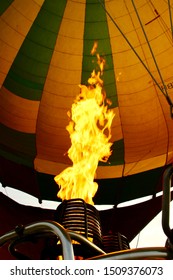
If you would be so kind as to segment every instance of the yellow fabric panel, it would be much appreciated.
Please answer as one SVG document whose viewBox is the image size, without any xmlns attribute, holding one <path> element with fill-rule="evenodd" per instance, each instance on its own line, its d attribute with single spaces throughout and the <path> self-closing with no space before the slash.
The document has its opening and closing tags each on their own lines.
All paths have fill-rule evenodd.
<svg viewBox="0 0 173 280">
<path fill-rule="evenodd" d="M 63 118 L 63 113 L 61 109 L 57 116 L 57 108 L 52 107 L 55 123 L 55 125 L 59 127 L 54 127 L 54 129 L 50 127 L 50 123 L 53 119 L 47 120 L 49 119 L 47 118 L 53 118 L 47 115 L 46 123 L 39 123 L 39 129 L 37 133 L 38 139 L 42 139 L 41 145 L 39 142 L 39 154 L 40 156 L 35 159 L 34 163 L 36 169 L 40 172 L 44 172 L 48 173 L 55 175 L 61 172 L 67 167 L 67 163 L 71 164 L 67 154 L 68 149 L 71 144 L 69 135 L 65 128 L 68 123 L 68 119 L 66 116 L 64 121 Z M 97 178 L 109 178 L 122 176 L 123 166 L 108 166 L 104 167 L 100 165 L 97 170 Z M 119 109 L 115 107 L 114 111 L 116 115 L 113 122 L 112 127 L 112 137 L 111 141 L 116 141 L 122 138 L 122 133 L 121 129 L 119 113 Z M 51 158 L 52 161 L 48 161 L 44 158 L 46 153 L 47 158 Z M 62 122 L 65 122 L 64 126 L 60 129 Z M 59 162 L 64 163 L 64 165 L 57 162 L 57 158 Z M 45 135 L 45 130 L 46 132 L 46 138 Z M 48 120 L 48 123 L 46 126 L 47 121 Z M 45 114 L 45 110 L 43 109 Z"/>
<path fill-rule="evenodd" d="M 39 126 L 37 130 L 37 139 L 41 140 L 41 142 L 39 142 L 39 148 L 40 154 L 44 154 L 45 153 L 47 154 L 46 150 L 50 150 L 49 155 L 50 157 L 55 159 L 55 157 L 59 158 L 59 150 L 61 150 L 60 153 L 63 159 L 64 157 L 64 152 L 65 154 L 70 146 L 70 138 L 68 133 L 65 127 L 68 123 L 68 117 L 67 120 L 62 120 L 64 119 L 60 117 L 64 114 L 63 113 L 60 109 L 58 115 L 52 115 L 53 120 L 51 120 L 47 115 L 47 120 L 43 123 L 39 123 Z M 63 122 L 64 126 L 62 128 L 61 126 Z M 51 154 L 51 149 L 52 151 L 52 157 Z"/>
<path fill-rule="evenodd" d="M 125 149 L 125 175 L 128 175 L 164 165 L 166 162 L 171 162 L 171 152 L 173 148 L 173 121 L 170 116 L 170 108 L 165 98 L 156 85 L 152 78 L 134 53 L 130 48 L 125 40 L 108 16 L 108 21 L 113 58 L 115 70 L 115 77 L 117 84 L 117 90 L 119 106 Z M 151 53 L 146 41 L 145 37 L 140 27 L 140 24 L 134 12 L 130 14 L 127 13 L 134 11 L 130 0 L 126 2 L 126 6 L 122 9 L 123 2 L 119 1 L 115 6 L 115 1 L 106 1 L 106 7 L 124 34 L 128 39 L 141 59 L 152 73 L 159 85 L 163 85 Z M 173 82 L 172 67 L 173 63 L 172 46 L 170 39 L 170 32 L 164 25 L 166 18 L 168 14 L 164 12 L 161 19 L 153 21 L 145 26 L 145 30 L 163 79 L 165 83 L 169 83 Z M 141 20 L 145 24 L 151 21 L 156 15 L 149 5 L 144 1 L 136 3 Z M 167 3 L 162 3 L 165 11 L 167 7 Z M 169 88 L 169 93 L 171 97 L 173 90 Z M 170 152 L 167 158 L 168 149 Z"/>
<path fill-rule="evenodd" d="M 50 114 L 50 107 L 52 107 L 53 113 L 52 115 L 56 114 L 59 119 L 59 116 L 62 120 L 62 116 L 57 115 L 57 108 L 64 110 L 65 114 L 63 119 L 67 119 L 66 114 L 67 116 L 67 111 L 71 109 L 71 106 L 74 100 L 74 97 L 68 96 L 68 92 L 67 91 L 67 95 L 63 94 L 64 93 L 66 92 L 62 91 L 59 91 L 58 90 L 59 95 L 57 94 L 52 93 L 48 91 L 44 91 L 45 94 L 43 95 L 42 99 L 41 103 L 42 102 L 44 108 L 43 109 L 41 108 L 42 112 L 46 114 Z M 63 84 L 62 87 L 68 89 L 70 92 L 70 87 L 68 88 L 66 88 Z M 75 87 L 78 89 L 78 86 Z M 62 96 L 61 93 L 61 92 L 62 92 Z M 50 117 L 51 119 L 51 114 Z"/>
<path fill-rule="evenodd" d="M 61 86 L 59 89 L 59 84 L 55 79 L 54 81 L 49 79 L 47 79 L 44 88 L 44 92 L 49 92 L 49 96 L 51 93 L 52 95 L 48 97 L 46 95 L 47 100 L 54 98 L 53 95 L 57 96 L 53 93 L 57 93 L 58 91 L 59 96 L 62 97 L 69 99 L 71 101 L 66 100 L 65 104 L 67 104 L 66 107 L 69 108 L 69 104 L 66 102 L 70 102 L 71 105 L 73 100 L 75 96 L 79 93 L 79 89 L 78 85 L 74 84 L 64 84 L 66 83 L 61 84 Z"/>
<path fill-rule="evenodd" d="M 115 116 L 112 122 L 111 130 L 112 136 L 111 140 L 109 141 L 114 142 L 123 138 L 121 125 L 121 121 L 119 112 L 119 108 L 117 107 L 113 109 L 113 111 L 115 114 Z"/>
<path fill-rule="evenodd" d="M 98 178 L 99 180 L 99 178 L 103 179 L 112 178 L 117 178 L 122 176 L 123 174 L 123 165 L 118 165 L 114 166 L 98 166 L 97 170 L 96 171 L 96 179 Z"/>
<path fill-rule="evenodd" d="M 26 18 L 31 21 L 33 22 L 35 19 L 44 2 L 44 0 L 24 0 L 26 1 L 20 0 L 14 0 L 11 6 Z M 24 22 L 23 23 L 24 25 Z"/>
<path fill-rule="evenodd" d="M 120 111 L 122 115 L 122 128 L 125 141 L 125 149 L 126 151 L 125 156 L 125 160 L 127 163 L 141 160 L 145 158 L 151 158 L 158 155 L 166 153 L 168 138 L 167 130 L 166 126 L 157 96 L 152 96 L 153 91 L 148 90 L 146 96 L 144 91 L 137 94 L 131 94 L 128 99 L 128 95 L 124 100 L 123 95 L 119 96 L 121 107 Z M 141 94 L 145 95 L 145 98 L 141 99 L 140 100 Z"/>
<path fill-rule="evenodd" d="M 37 157 L 34 161 L 34 165 L 36 170 L 39 172 L 55 175 L 57 175 L 59 174 L 69 166 L 68 161 L 63 163 L 58 163 L 56 158 L 56 162 L 50 161 L 40 157 L 40 158 Z M 122 176 L 123 170 L 123 166 L 121 165 L 118 166 L 100 166 L 97 168 L 96 175 L 96 179 L 103 178 L 101 179 L 113 178 L 117 177 L 117 178 Z"/>
<path fill-rule="evenodd" d="M 16 56 L 18 51 L 24 40 L 28 32 L 31 27 L 33 22 L 39 11 L 44 0 L 40 1 L 28 0 L 27 1 L 19 0 L 15 0 L 9 7 L 2 15 L 0 19 L 0 43 L 2 47 L 0 49 L 0 86 L 2 85 L 12 63 Z"/>
<path fill-rule="evenodd" d="M 63 88 L 63 83 L 66 83 L 71 85 L 76 84 L 76 86 L 79 82 L 81 72 L 81 68 L 79 66 L 78 70 L 74 69 L 75 59 L 74 57 L 73 59 L 72 57 L 73 63 L 69 64 L 69 68 L 62 68 L 50 65 L 49 70 L 49 76 L 48 78 L 53 81 L 59 82 Z M 62 55 L 57 53 L 56 54 L 56 55 L 52 55 L 54 60 L 54 56 L 56 60 L 56 56 L 59 57 L 58 62 L 59 60 L 58 64 L 65 66 L 63 60 L 63 56 L 64 56 L 66 61 L 66 55 Z M 81 59 L 83 58 L 76 57 L 76 63 L 77 65 L 78 59 L 81 63 Z M 81 64 L 79 63 L 78 63 L 79 65 Z M 79 92 L 78 88 L 77 89 Z M 62 56 L 62 60 L 61 58 Z"/>
<path fill-rule="evenodd" d="M 34 101 L 26 99 L 23 98 L 15 95 L 6 89 L 6 88 L 2 87 L 0 91 L 0 97 L 1 101 L 0 106 L 1 113 L 0 116 L 0 122 L 8 127 L 9 127 L 15 130 L 28 133 L 35 133 L 36 127 L 36 123 L 38 110 L 40 102 L 38 101 Z"/>
<path fill-rule="evenodd" d="M 51 161 L 41 158 L 36 157 L 34 161 L 35 170 L 39 171 L 38 172 L 54 175 L 56 175 L 60 173 L 66 168 L 68 167 L 68 164 L 65 164 Z"/>
<path fill-rule="evenodd" d="M 57 164 L 45 164 L 47 160 L 70 164 L 70 161 L 67 155 L 67 152 L 70 147 L 70 138 L 68 132 L 66 131 L 66 127 L 69 121 L 67 113 L 71 108 L 73 102 L 80 89 L 78 86 L 80 84 L 81 76 L 81 70 L 83 50 L 83 37 L 85 13 L 85 5 L 81 2 L 68 1 L 65 10 L 61 24 L 53 54 L 44 88 L 38 117 L 37 134 L 37 157 L 35 161 L 35 166 L 38 171 L 44 170 L 47 173 L 51 172 L 50 165 L 57 166 Z M 77 9 L 79 11 L 74 13 L 72 11 Z"/>
<path fill-rule="evenodd" d="M 166 159 L 166 155 L 159 155 L 161 156 L 152 157 L 148 159 L 139 161 L 140 162 L 127 163 L 125 166 L 124 172 L 124 176 L 132 175 L 137 173 L 144 172 L 144 171 L 154 169 L 158 167 L 164 166 Z"/>
</svg>

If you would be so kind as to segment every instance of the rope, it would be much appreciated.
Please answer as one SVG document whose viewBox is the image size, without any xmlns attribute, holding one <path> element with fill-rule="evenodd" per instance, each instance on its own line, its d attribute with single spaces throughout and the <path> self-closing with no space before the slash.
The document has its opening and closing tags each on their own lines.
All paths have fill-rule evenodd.
<svg viewBox="0 0 173 280">
<path fill-rule="evenodd" d="M 166 86 L 161 87 L 158 83 L 154 76 L 153 75 L 145 64 L 142 60 L 139 55 L 134 48 L 128 39 L 124 34 L 120 27 L 119 27 L 111 15 L 107 10 L 104 5 L 103 1 L 99 0 L 98 1 L 101 5 L 104 10 L 110 19 L 119 31 L 130 47 L 140 61 L 141 63 L 144 67 L 152 79 L 159 89 L 163 94 L 168 102 L 168 103 L 170 106 L 171 119 L 172 117 L 173 119 L 173 103 L 167 92 L 166 87 Z M 155 60 L 154 53 L 153 55 L 152 48 L 151 51 L 151 52 L 159 74 L 162 82 L 164 86 L 164 82 L 161 74 L 157 64 Z M 149 43 L 147 36 L 146 38 L 147 42 L 150 48 L 151 48 L 151 47 Z M 144 30 L 143 28 L 144 35 L 146 35 Z M 134 5 L 133 0 L 132 1 L 132 2 Z M 134 8 L 136 8 L 135 5 Z M 137 15 L 138 17 L 138 12 Z M 141 25 L 142 27 L 142 22 Z M 165 88 L 165 92 L 164 90 Z M 135 10 L 136 12 L 136 9 Z M 139 19 L 140 21 L 140 18 Z"/>
<path fill-rule="evenodd" d="M 164 85 L 164 83 L 164 81 L 159 68 L 153 52 L 147 36 L 143 26 L 138 12 L 134 3 L 134 0 L 131 0 L 132 3 L 138 19 L 142 30 L 144 35 L 150 51 L 155 65 L 157 69 L 159 75 L 163 85 Z M 168 96 L 167 90 L 165 86 L 164 86 L 165 92 L 163 90 L 163 94 L 166 96 Z"/>
<path fill-rule="evenodd" d="M 173 25 L 172 18 L 171 5 L 170 0 L 168 0 L 169 13 L 170 19 L 170 23 L 172 35 L 172 40 L 173 38 Z"/>
</svg>

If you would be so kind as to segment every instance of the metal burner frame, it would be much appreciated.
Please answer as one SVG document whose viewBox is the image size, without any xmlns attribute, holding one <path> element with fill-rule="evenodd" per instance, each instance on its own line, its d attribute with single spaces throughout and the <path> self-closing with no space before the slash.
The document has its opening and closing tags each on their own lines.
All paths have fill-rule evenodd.
<svg viewBox="0 0 173 280">
<path fill-rule="evenodd" d="M 65 229 L 60 223 L 53 221 L 44 221 L 38 222 L 28 225 L 24 227 L 20 227 L 7 233 L 0 237 L 0 247 L 8 242 L 17 242 L 29 236 L 36 235 L 50 235 L 50 234 L 59 238 L 62 248 L 62 254 L 64 260 L 75 260 L 74 251 L 72 240 L 75 240 L 87 246 L 95 252 L 95 256 L 87 259 L 94 260 L 124 260 L 159 259 L 163 259 L 168 260 L 173 259 L 173 231 L 170 227 L 169 223 L 171 194 L 171 180 L 173 173 L 173 166 L 169 166 L 164 172 L 163 181 L 163 191 L 162 214 L 162 227 L 164 232 L 167 237 L 167 241 L 164 247 L 154 247 L 134 249 L 128 249 L 126 250 L 107 253 L 98 246 L 90 241 L 84 236 L 78 233 L 71 231 Z"/>
</svg>

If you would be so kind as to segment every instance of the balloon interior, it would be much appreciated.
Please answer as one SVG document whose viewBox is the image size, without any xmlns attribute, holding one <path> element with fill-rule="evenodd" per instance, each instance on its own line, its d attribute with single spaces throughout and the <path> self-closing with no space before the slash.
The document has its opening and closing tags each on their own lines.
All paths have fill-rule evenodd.
<svg viewBox="0 0 173 280">
<path fill-rule="evenodd" d="M 89 85 L 87 86 L 81 85 L 80 87 L 81 91 L 72 106 L 71 112 L 68 116 L 72 119 L 67 127 L 67 129 L 70 135 L 72 145 L 68 151 L 68 155 L 73 164 L 72 167 L 69 167 L 60 174 L 55 177 L 55 180 L 60 187 L 58 195 L 61 199 L 82 198 L 86 202 L 93 205 L 93 198 L 99 185 L 94 181 L 99 161 L 103 161 L 106 162 L 111 154 L 111 144 L 109 141 L 111 137 L 111 126 L 114 115 L 115 115 L 112 109 L 108 109 L 108 102 L 106 98 L 106 94 L 103 90 L 103 82 L 101 78 L 105 61 L 97 54 L 99 69 L 98 74 L 94 70 L 88 81 Z"/>
<path fill-rule="evenodd" d="M 96 73 L 94 69 L 88 81 L 88 86 L 80 85 L 81 92 L 80 92 L 72 106 L 71 112 L 68 114 L 71 120 L 66 128 L 70 134 L 71 146 L 68 151 L 68 155 L 72 162 L 72 167 L 69 167 L 55 177 L 55 181 L 60 187 L 58 195 L 64 202 L 57 208 L 56 219 L 59 223 L 63 225 L 66 229 L 71 230 L 83 235 L 92 242 L 102 248 L 105 243 L 105 250 L 107 251 L 109 247 L 113 250 L 118 250 L 121 243 L 120 241 L 121 235 L 119 235 L 119 240 L 115 234 L 110 236 L 114 238 L 112 243 L 109 237 L 102 237 L 101 226 L 99 217 L 99 213 L 95 208 L 90 206 L 94 204 L 93 199 L 99 185 L 94 180 L 96 176 L 96 171 L 99 161 L 103 161 L 106 162 L 111 154 L 111 147 L 112 143 L 110 143 L 111 135 L 111 129 L 112 121 L 115 115 L 112 109 L 108 109 L 109 102 L 106 97 L 106 93 L 103 89 L 103 81 L 101 77 L 104 68 L 105 60 L 97 54 L 97 60 L 99 67 L 99 71 Z M 80 250 L 75 254 L 79 255 L 78 258 L 89 257 L 85 252 Z M 91 52 L 93 55 L 97 49 L 97 45 L 96 41 Z M 129 248 L 129 244 L 127 247 L 122 247 L 122 249 Z M 113 241 L 116 245 L 117 246 L 113 246 Z"/>
<path fill-rule="evenodd" d="M 28 259 L 28 253 L 39 259 L 103 259 L 107 260 L 126 259 L 173 259 L 173 232 L 169 225 L 170 202 L 173 198 L 172 192 L 173 158 L 173 28 L 172 17 L 173 13 L 171 1 L 159 0 L 150 1 L 142 0 L 82 0 L 78 1 L 58 0 L 32 0 L 28 1 L 18 0 L 0 0 L 0 181 L 2 185 L 0 196 L 1 221 L 0 236 L 0 258 Z M 130 241 L 162 210 L 162 228 L 167 239 L 164 247 L 130 249 Z M 15 202 L 8 195 L 9 187 L 36 198 L 40 207 L 33 207 Z M 57 203 L 56 210 L 42 209 L 42 203 L 49 200 Z M 124 206 L 128 202 L 135 200 L 136 204 Z"/>
</svg>

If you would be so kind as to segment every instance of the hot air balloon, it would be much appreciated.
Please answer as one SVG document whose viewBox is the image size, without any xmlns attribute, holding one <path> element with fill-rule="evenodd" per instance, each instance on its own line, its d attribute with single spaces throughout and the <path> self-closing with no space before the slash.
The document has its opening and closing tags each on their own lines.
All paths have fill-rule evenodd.
<svg viewBox="0 0 173 280">
<path fill-rule="evenodd" d="M 161 199 L 156 197 L 157 192 L 161 191 L 163 174 L 166 168 L 172 166 L 173 158 L 173 77 L 172 72 L 173 58 L 172 35 L 173 30 L 172 13 L 172 4 L 163 0 L 148 1 L 144 0 L 129 1 L 89 0 L 72 1 L 68 0 L 55 1 L 51 0 L 23 0 L 6 1 L 2 0 L 0 4 L 0 151 L 0 180 L 3 187 L 9 186 L 37 197 L 39 201 L 46 200 L 62 201 L 57 197 L 58 187 L 54 180 L 55 176 L 72 165 L 67 152 L 70 146 L 70 138 L 66 127 L 69 121 L 67 114 L 80 90 L 79 85 L 86 85 L 93 69 L 98 69 L 96 56 L 91 53 L 95 42 L 97 43 L 97 52 L 105 62 L 102 79 L 107 98 L 111 101 L 109 107 L 115 114 L 112 124 L 112 153 L 107 162 L 99 162 L 95 180 L 98 184 L 98 189 L 94 199 L 94 205 L 115 205 L 113 210 L 100 211 L 102 225 L 105 232 L 120 228 L 130 240 L 161 210 Z M 122 202 L 147 196 L 152 195 L 153 199 L 145 204 L 141 204 L 131 211 L 127 208 L 116 211 L 116 206 Z M 133 214 L 136 209 L 141 209 L 141 215 L 140 219 Z M 31 214 L 32 218 L 24 221 L 35 221 L 36 215 Z M 7 198 L 2 197 L 2 208 L 5 203 Z M 144 218 L 142 213 L 148 211 Z M 133 229 L 129 231 L 131 224 Z M 127 220 L 129 224 L 127 230 Z"/>
</svg>

